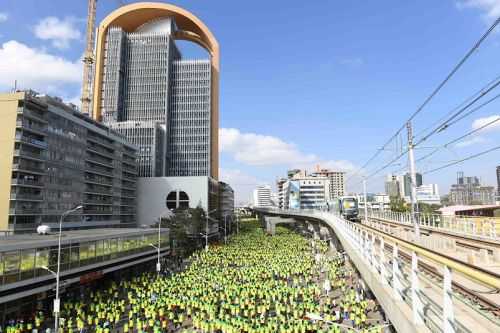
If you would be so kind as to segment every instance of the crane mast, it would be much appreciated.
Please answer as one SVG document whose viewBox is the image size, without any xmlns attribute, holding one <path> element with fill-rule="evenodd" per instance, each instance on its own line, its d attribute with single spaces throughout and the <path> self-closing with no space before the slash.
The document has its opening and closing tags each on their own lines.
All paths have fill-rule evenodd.
<svg viewBox="0 0 500 333">
<path fill-rule="evenodd" d="M 81 104 L 81 112 L 85 114 L 90 114 L 91 100 L 92 73 L 93 69 L 94 57 L 95 30 L 95 26 L 96 6 L 97 0 L 88 0 L 88 14 L 86 34 L 86 46 L 83 61 L 84 64 L 83 69 L 83 76 Z"/>
</svg>

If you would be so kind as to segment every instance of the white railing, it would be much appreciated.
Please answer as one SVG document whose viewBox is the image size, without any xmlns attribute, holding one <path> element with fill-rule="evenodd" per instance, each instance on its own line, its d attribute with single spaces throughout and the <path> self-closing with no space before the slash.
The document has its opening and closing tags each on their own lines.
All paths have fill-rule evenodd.
<svg viewBox="0 0 500 333">
<path fill-rule="evenodd" d="M 324 221 L 339 237 L 344 239 L 356 253 L 357 257 L 378 277 L 378 281 L 392 290 L 391 296 L 395 302 L 401 301 L 408 306 L 412 314 L 412 324 L 418 327 L 426 327 L 429 331 L 450 333 L 461 332 L 477 332 L 477 320 L 462 320 L 464 315 L 463 308 L 468 309 L 471 315 L 479 316 L 485 328 L 493 327 L 493 331 L 500 330 L 500 323 L 497 317 L 486 311 L 478 310 L 477 304 L 471 304 L 470 300 L 452 289 L 453 274 L 459 275 L 461 279 L 467 280 L 468 286 L 472 285 L 484 291 L 500 289 L 500 277 L 496 274 L 487 272 L 476 267 L 457 261 L 409 242 L 364 225 L 345 220 L 329 212 L 319 211 L 284 210 L 274 209 L 259 209 L 261 213 L 278 214 L 282 216 L 297 217 Z M 457 302 L 461 302 L 461 320 L 457 321 L 454 315 L 454 308 Z M 433 286 L 422 289 L 419 285 L 423 282 Z M 431 274 L 433 270 L 442 273 L 439 278 Z M 347 252 L 347 244 L 343 244 Z"/>
<path fill-rule="evenodd" d="M 483 238 L 497 241 L 500 240 L 500 218 L 491 217 L 457 216 L 444 216 L 437 214 L 426 214 L 418 213 L 416 217 L 420 226 L 424 228 L 434 229 L 445 232 L 449 232 L 471 237 Z M 368 210 L 368 217 L 382 219 L 411 226 L 413 223 L 411 213 L 403 212 Z M 360 210 L 361 216 L 364 216 L 364 211 Z"/>
</svg>

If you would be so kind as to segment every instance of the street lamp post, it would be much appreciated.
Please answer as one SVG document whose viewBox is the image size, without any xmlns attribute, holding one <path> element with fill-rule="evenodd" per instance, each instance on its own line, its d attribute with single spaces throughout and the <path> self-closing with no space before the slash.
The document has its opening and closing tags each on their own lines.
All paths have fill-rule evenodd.
<svg viewBox="0 0 500 333">
<path fill-rule="evenodd" d="M 172 212 L 170 209 L 161 214 L 160 216 L 158 224 L 158 242 L 156 247 L 154 244 L 148 244 L 157 250 L 157 259 L 156 270 L 159 275 L 161 271 L 161 264 L 160 260 L 161 256 L 160 251 L 161 253 L 161 227 L 162 217 L 165 215 L 171 216 Z"/>
<path fill-rule="evenodd" d="M 213 210 L 207 212 L 206 219 L 206 221 L 205 234 L 201 233 L 199 234 L 205 237 L 205 252 L 208 252 L 208 239 L 209 219 L 211 219 L 209 215 L 214 212 L 218 210 L 217 209 L 213 209 Z"/>
<path fill-rule="evenodd" d="M 63 221 L 64 217 L 74 212 L 83 208 L 84 206 L 80 205 L 76 207 L 63 213 L 60 218 L 59 223 L 58 246 L 57 266 L 57 270 L 55 274 L 56 278 L 56 296 L 54 300 L 54 307 L 55 329 L 55 333 L 57 333 L 59 328 L 59 324 L 60 302 L 59 294 L 60 278 L 60 272 L 61 250 L 62 226 Z M 49 270 L 53 275 L 54 271 Z"/>
<path fill-rule="evenodd" d="M 220 227 L 219 225 L 219 228 L 224 230 L 224 243 L 227 244 L 227 229 L 224 227 Z"/>
</svg>

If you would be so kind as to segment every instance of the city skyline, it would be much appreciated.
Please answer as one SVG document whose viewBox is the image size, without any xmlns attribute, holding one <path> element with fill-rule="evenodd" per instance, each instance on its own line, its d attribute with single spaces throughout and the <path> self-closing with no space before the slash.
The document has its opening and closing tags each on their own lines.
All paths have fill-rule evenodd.
<svg viewBox="0 0 500 333">
<path fill-rule="evenodd" d="M 221 83 L 220 156 L 221 179 L 234 186 L 238 202 L 250 200 L 252 188 L 261 183 L 272 184 L 283 171 L 295 167 L 312 169 L 317 164 L 336 170 L 351 171 L 357 169 L 418 106 L 466 51 L 486 29 L 498 9 L 496 2 L 450 1 L 437 3 L 430 1 L 405 4 L 393 2 L 391 12 L 371 4 L 361 7 L 355 4 L 315 4 L 293 3 L 286 8 L 272 3 L 267 13 L 259 13 L 259 24 L 250 24 L 259 4 L 205 4 L 192 1 L 172 1 L 204 19 L 224 46 L 221 63 L 225 76 Z M 81 58 L 84 48 L 83 34 L 85 26 L 86 3 L 54 1 L 42 6 L 34 1 L 25 1 L 19 6 L 15 1 L 8 1 L 0 10 L 3 15 L 0 24 L 0 57 L 4 65 L 0 88 L 4 92 L 12 88 L 16 79 L 19 88 L 31 88 L 78 103 L 81 78 Z M 419 133 L 488 82 L 499 66 L 493 59 L 500 47 L 499 34 L 493 34 L 469 62 L 415 121 L 415 133 Z M 479 176 L 485 184 L 495 185 L 499 153 L 494 152 L 486 156 L 425 176 L 429 183 L 436 183 L 445 191 L 454 181 L 458 170 Z M 457 143 L 425 164 L 417 163 L 417 171 L 423 171 L 488 148 L 500 138 L 497 125 Z M 498 116 L 497 106 L 494 102 L 440 135 L 429 146 L 442 144 L 473 128 L 477 128 Z M 300 32 L 293 28 L 293 23 L 280 19 L 278 23 L 273 22 L 274 17 L 298 16 L 299 11 L 304 24 Z M 116 4 L 99 1 L 97 22 L 116 8 Z M 382 192 L 385 172 L 368 183 L 369 192 Z M 181 44 L 181 51 L 189 57 L 204 52 Z M 359 182 L 350 180 L 347 184 L 347 192 L 360 191 Z M 390 159 L 392 153 L 386 152 L 368 172 Z M 371 28 L 369 32 L 353 24 L 362 19 Z M 330 33 L 318 38 L 310 38 L 318 28 Z M 292 42 L 297 37 L 305 42 L 299 51 Z M 282 38 L 263 36 L 271 28 Z M 306 54 L 312 54 L 315 60 L 307 65 L 304 61 Z M 363 127 L 363 135 L 350 135 L 358 127 Z M 303 131 L 304 119 L 314 131 Z M 428 152 L 416 151 L 417 158 Z M 261 96 L 258 100 L 248 98 L 255 95 Z M 220 13 L 236 13 L 232 17 Z"/>
</svg>

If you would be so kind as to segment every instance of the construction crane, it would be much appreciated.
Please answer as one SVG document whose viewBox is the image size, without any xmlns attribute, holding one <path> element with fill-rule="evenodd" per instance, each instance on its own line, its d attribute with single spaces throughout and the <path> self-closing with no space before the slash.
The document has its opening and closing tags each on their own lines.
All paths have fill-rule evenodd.
<svg viewBox="0 0 500 333">
<path fill-rule="evenodd" d="M 84 64 L 83 69 L 83 80 L 82 87 L 81 108 L 81 112 L 88 115 L 90 114 L 91 100 L 92 74 L 93 70 L 94 56 L 95 30 L 95 26 L 96 8 L 97 0 L 88 0 L 88 13 L 86 35 L 86 46 L 83 61 Z"/>
</svg>

